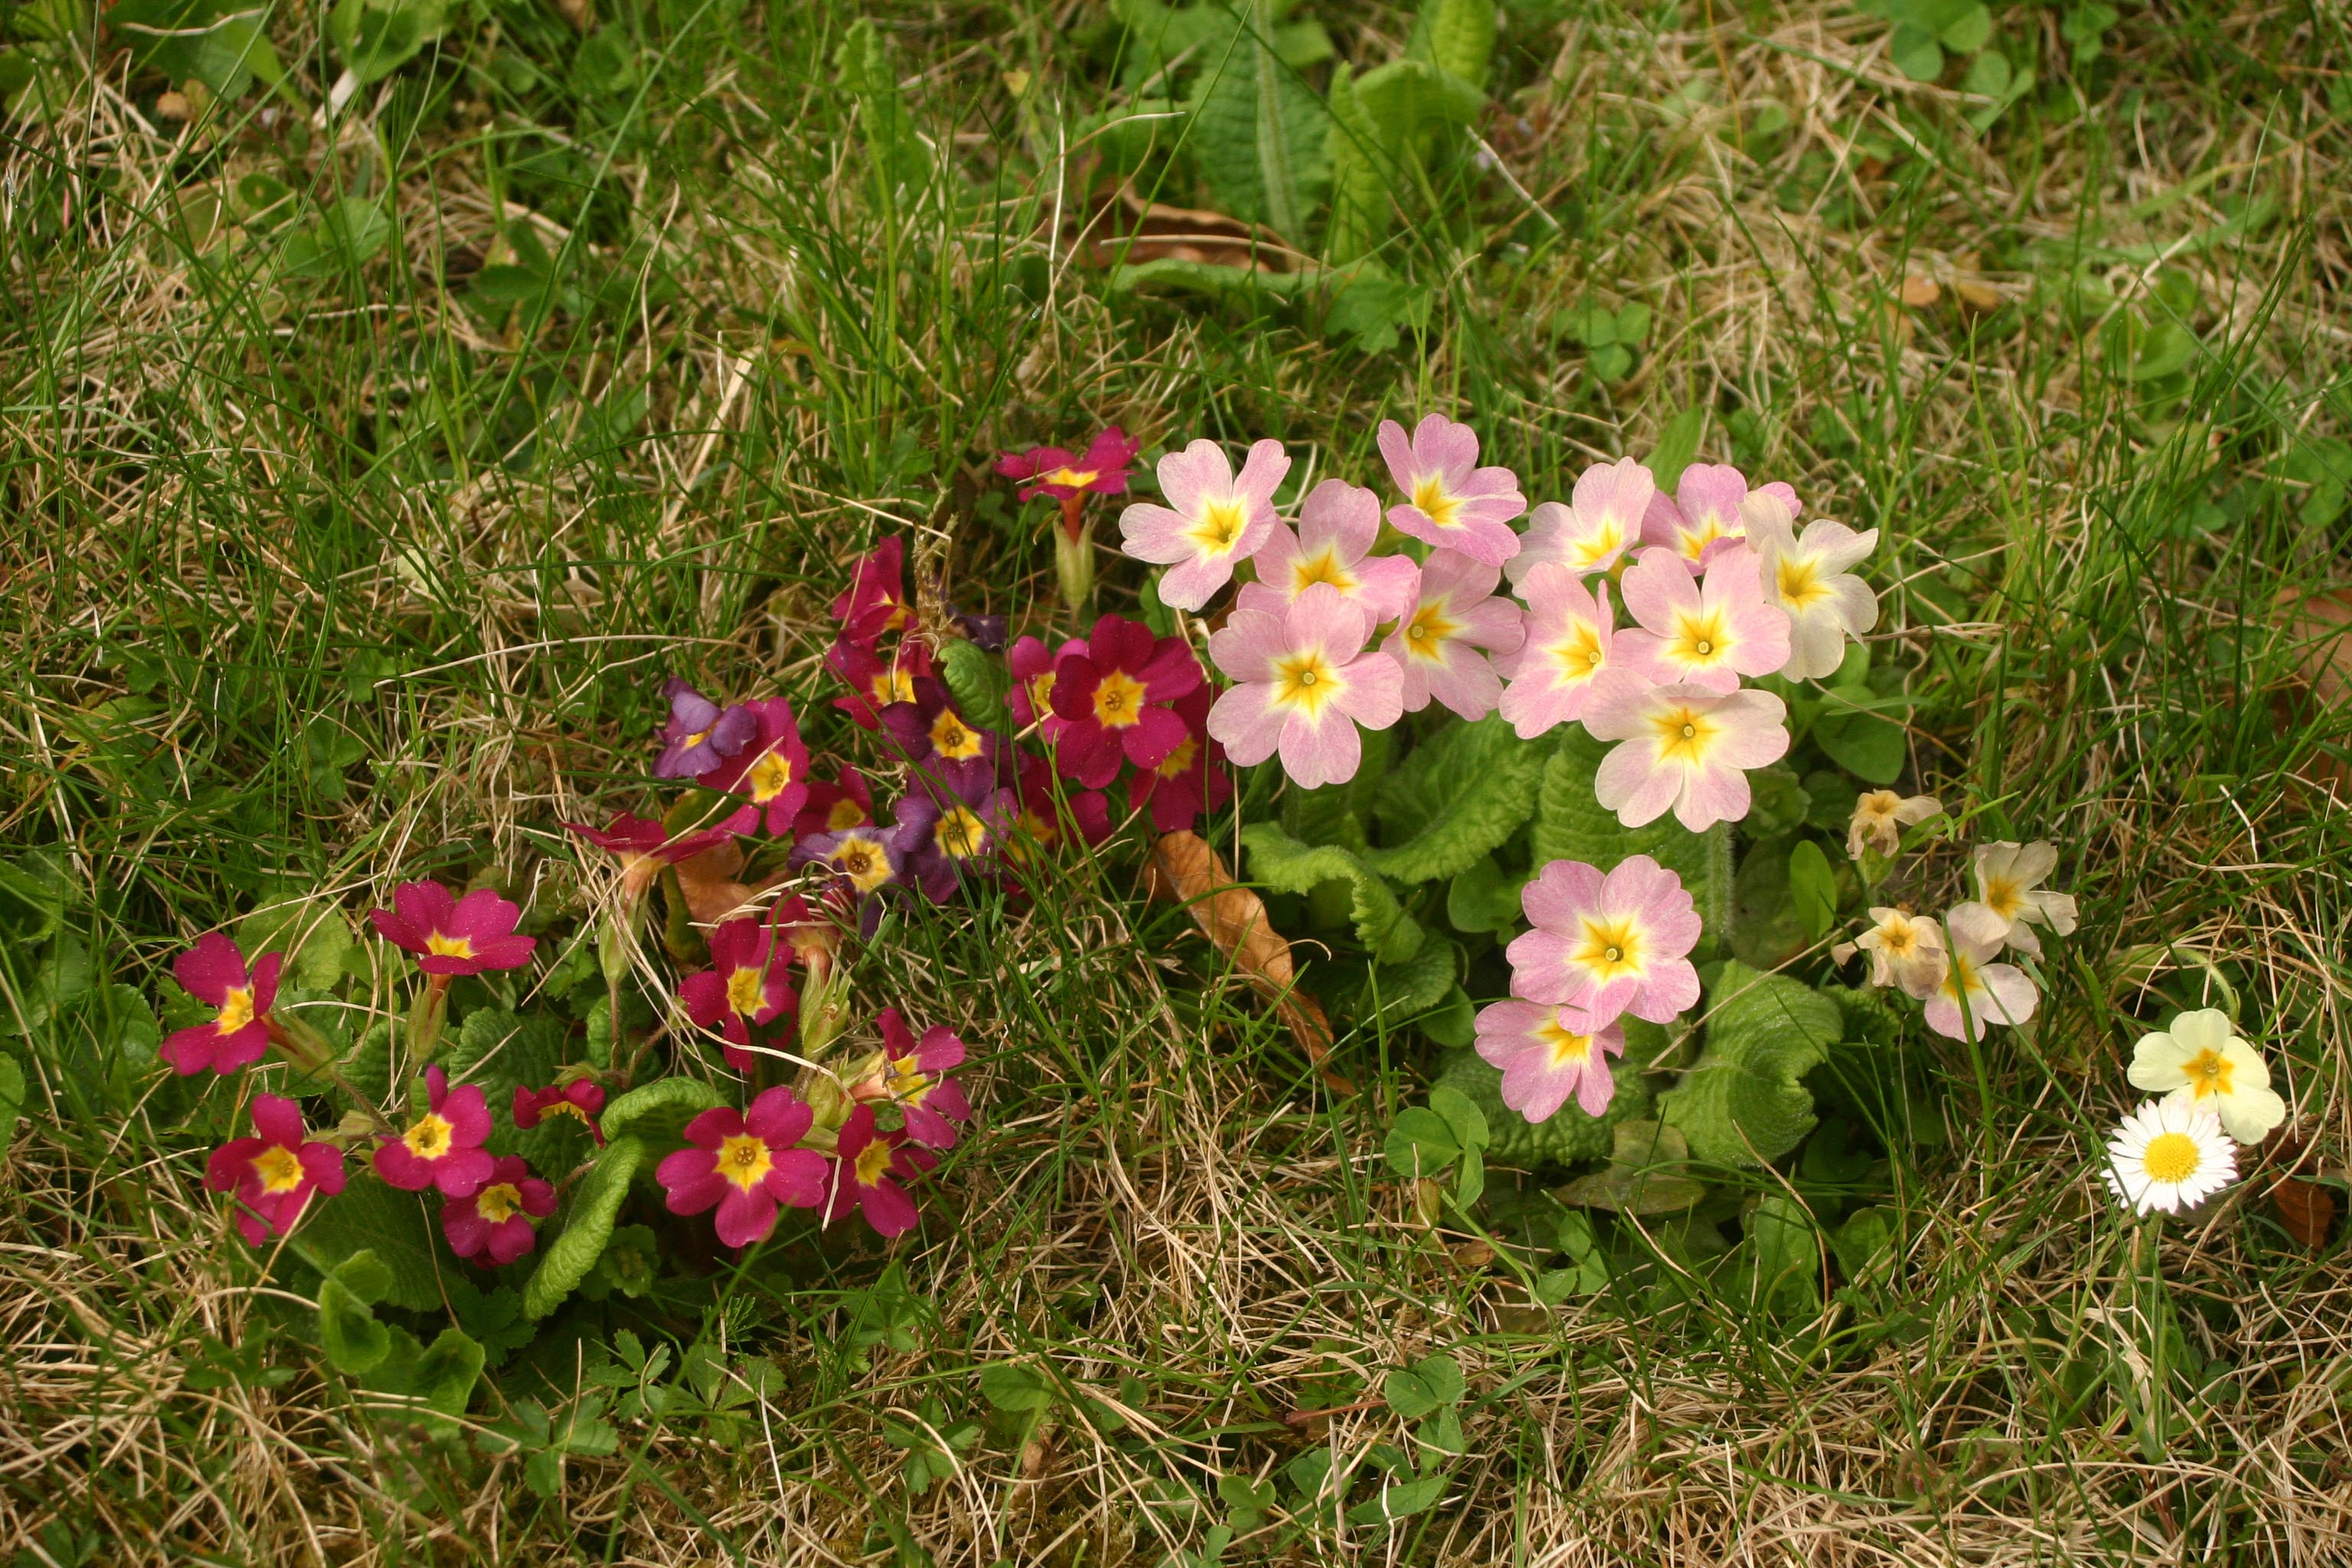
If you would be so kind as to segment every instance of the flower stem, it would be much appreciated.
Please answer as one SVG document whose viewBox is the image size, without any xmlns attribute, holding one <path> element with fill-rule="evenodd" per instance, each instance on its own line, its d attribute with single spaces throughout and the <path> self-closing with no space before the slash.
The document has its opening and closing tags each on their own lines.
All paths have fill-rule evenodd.
<svg viewBox="0 0 2352 1568">
<path fill-rule="evenodd" d="M 413 1060 L 419 1066 L 429 1063 L 436 1054 L 446 1016 L 446 999 L 451 977 L 445 974 L 428 974 L 425 987 L 407 1018 L 407 1042 Z"/>
</svg>

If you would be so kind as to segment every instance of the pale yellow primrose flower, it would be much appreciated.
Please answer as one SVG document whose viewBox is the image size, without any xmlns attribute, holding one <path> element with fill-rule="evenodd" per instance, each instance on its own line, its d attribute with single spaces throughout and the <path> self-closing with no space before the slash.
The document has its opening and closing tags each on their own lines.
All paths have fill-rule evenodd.
<svg viewBox="0 0 2352 1568">
<path fill-rule="evenodd" d="M 1850 858 L 1860 860 L 1866 847 L 1888 858 L 1899 852 L 1902 826 L 1916 825 L 1943 812 L 1938 799 L 1928 795 L 1899 796 L 1893 791 L 1882 789 L 1860 794 L 1850 825 L 1847 844 Z"/>
<path fill-rule="evenodd" d="M 1840 943 L 1832 952 L 1840 963 L 1858 951 L 1870 953 L 1870 985 L 1894 986 L 1920 1001 L 1933 996 L 1945 979 L 1948 965 L 1943 933 L 1936 921 L 1895 908 L 1874 907 L 1870 911 L 1874 923 L 1852 944 Z"/>
<path fill-rule="evenodd" d="M 2245 1041 L 2236 1037 L 2228 1015 L 2215 1008 L 2181 1013 L 2168 1031 L 2150 1032 L 2137 1041 L 2127 1078 L 2136 1088 L 2165 1095 L 2164 1102 L 2214 1113 L 2231 1139 L 2243 1145 L 2257 1142 L 2284 1121 L 2287 1108 L 2282 1097 L 2270 1087 L 2268 1069 L 2259 1054 Z"/>
<path fill-rule="evenodd" d="M 1979 900 L 1956 906 L 1947 913 L 1946 923 L 1955 935 L 1985 946 L 2007 945 L 2039 957 L 2042 948 L 2032 926 L 2044 925 L 2062 936 L 2076 930 L 2077 903 L 2072 896 L 2042 889 L 2040 885 L 2057 866 L 2057 849 L 2047 840 L 2021 846 L 2011 841 L 1980 846 L 1974 853 Z"/>
</svg>

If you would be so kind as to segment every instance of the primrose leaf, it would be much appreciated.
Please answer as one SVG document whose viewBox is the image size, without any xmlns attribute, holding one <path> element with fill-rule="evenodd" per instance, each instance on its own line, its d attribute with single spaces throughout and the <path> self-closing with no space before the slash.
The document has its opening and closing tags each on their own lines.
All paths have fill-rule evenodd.
<svg viewBox="0 0 2352 1568">
<path fill-rule="evenodd" d="M 1752 1300 L 1776 1315 L 1808 1316 L 1820 1311 L 1819 1237 L 1811 1215 L 1794 1196 L 1779 1191 L 1764 1194 L 1748 1215 L 1747 1243 L 1753 1272 Z"/>
<path fill-rule="evenodd" d="M 1563 1203 L 1642 1215 L 1674 1213 L 1692 1207 L 1706 1196 L 1706 1185 L 1687 1173 L 1689 1145 L 1679 1131 L 1654 1121 L 1627 1121 L 1614 1127 L 1610 1165 L 1604 1171 L 1572 1181 L 1558 1194 Z"/>
<path fill-rule="evenodd" d="M 1834 877 L 1825 855 L 1817 840 L 1801 839 L 1790 851 L 1787 866 L 1788 883 L 1797 912 L 1811 940 L 1818 941 L 1829 932 L 1836 920 L 1837 893 Z"/>
<path fill-rule="evenodd" d="M 374 1318 L 371 1303 L 382 1300 L 391 1286 L 390 1270 L 369 1250 L 357 1251 L 321 1280 L 318 1295 L 320 1345 L 329 1361 L 341 1372 L 354 1375 L 366 1373 L 382 1363 L 391 1349 L 390 1329 Z"/>
<path fill-rule="evenodd" d="M 1711 1164 L 1750 1166 L 1776 1159 L 1795 1147 L 1815 1125 L 1812 1097 L 1801 1080 L 1842 1037 L 1842 1015 L 1834 1002 L 1786 975 L 1760 973 L 1736 960 L 1726 961 L 1709 994 L 1705 1048 L 1675 1086 L 1658 1097 L 1661 1117 L 1686 1136 L 1695 1157 Z"/>
<path fill-rule="evenodd" d="M 540 1262 L 523 1289 L 524 1315 L 534 1321 L 545 1318 L 562 1302 L 595 1266 L 611 1237 L 618 1210 L 627 1195 L 630 1181 L 643 1157 L 646 1147 L 635 1137 L 614 1136 L 572 1195 L 561 1234 L 544 1247 Z"/>
<path fill-rule="evenodd" d="M 332 1197 L 314 1194 L 289 1245 L 319 1272 L 331 1276 L 348 1260 L 365 1252 L 385 1269 L 388 1283 L 377 1300 L 407 1310 L 429 1311 L 441 1307 L 441 1259 L 419 1195 L 389 1187 L 367 1167 L 352 1173 L 342 1193 Z"/>
<path fill-rule="evenodd" d="M 598 1121 L 608 1139 L 633 1135 L 653 1151 L 683 1144 L 685 1125 L 698 1114 L 726 1103 L 719 1090 L 703 1079 L 674 1075 L 646 1082 L 610 1101 Z"/>
<path fill-rule="evenodd" d="M 1380 786 L 1375 816 L 1391 843 L 1364 850 L 1363 860 L 1372 870 L 1411 883 L 1452 877 L 1489 855 L 1532 816 L 1546 760 L 1543 749 L 1519 741 L 1498 712 L 1476 722 L 1451 724 L 1420 745 Z"/>
<path fill-rule="evenodd" d="M 1351 913 L 1357 935 L 1378 963 L 1401 963 L 1413 957 L 1421 949 L 1426 932 L 1405 912 L 1389 886 L 1355 854 L 1337 847 L 1302 845 L 1276 824 L 1261 822 L 1244 827 L 1241 836 L 1252 877 L 1276 892 L 1305 894 L 1328 882 L 1342 881 L 1349 886 Z"/>
<path fill-rule="evenodd" d="M 1002 658 L 988 653 L 971 641 L 959 638 L 946 641 L 939 655 L 942 678 L 961 713 L 972 725 L 984 730 L 1001 729 L 1010 721 L 1005 701 L 1010 687 L 1010 674 Z"/>
<path fill-rule="evenodd" d="M 1691 834 L 1669 816 L 1639 828 L 1625 828 L 1613 813 L 1599 805 L 1592 781 L 1608 747 L 1575 725 L 1545 763 L 1538 791 L 1531 839 L 1534 862 L 1538 868 L 1555 859 L 1579 860 L 1594 866 L 1605 874 L 1633 854 L 1646 854 L 1675 872 L 1700 902 L 1703 919 L 1708 914 L 1709 896 L 1704 889 L 1711 874 L 1709 836 Z M 1720 922 L 1707 919 L 1710 937 Z"/>
<path fill-rule="evenodd" d="M 1427 13 L 1430 56 L 1436 67 L 1472 86 L 1483 88 L 1496 39 L 1498 17 L 1496 0 L 1436 0 Z"/>
</svg>

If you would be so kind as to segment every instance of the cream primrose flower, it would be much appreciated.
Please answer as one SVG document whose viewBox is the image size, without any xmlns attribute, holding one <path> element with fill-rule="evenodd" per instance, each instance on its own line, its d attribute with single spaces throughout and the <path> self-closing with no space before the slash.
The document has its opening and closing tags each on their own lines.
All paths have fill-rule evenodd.
<svg viewBox="0 0 2352 1568">
<path fill-rule="evenodd" d="M 1850 825 L 1847 843 L 1850 858 L 1860 861 L 1865 847 L 1890 858 L 1899 852 L 1902 827 L 1921 823 L 1943 812 L 1938 799 L 1928 795 L 1899 796 L 1893 790 L 1880 789 L 1860 794 Z"/>
<path fill-rule="evenodd" d="M 2039 956 L 2042 947 L 2032 926 L 2046 924 L 2059 935 L 2071 934 L 2077 927 L 2077 905 L 2073 896 L 2042 889 L 2041 885 L 2057 865 L 2057 851 L 2048 840 L 2021 845 L 2009 841 L 1979 846 L 1974 855 L 1979 900 L 1955 906 L 1947 915 L 1946 924 L 1957 935 L 1996 946 L 2003 942 L 2021 952 Z"/>
<path fill-rule="evenodd" d="M 1873 907 L 1870 911 L 1874 924 L 1853 942 L 1835 943 L 1831 952 L 1834 961 L 1842 964 L 1861 951 L 1870 956 L 1870 985 L 1896 988 L 1923 1002 L 1934 996 L 1947 976 L 1948 963 L 1943 932 L 1936 921 L 1895 908 Z"/>
<path fill-rule="evenodd" d="M 2168 1100 L 2148 1102 L 2124 1119 L 2107 1145 L 2106 1184 L 2124 1204 L 2142 1215 L 2159 1210 L 2170 1214 L 2196 1206 L 2233 1182 L 2237 1174 L 2235 1149 L 2214 1113 Z"/>
<path fill-rule="evenodd" d="M 2260 1055 L 2235 1033 L 2228 1015 L 2216 1008 L 2181 1013 L 2168 1030 L 2147 1033 L 2137 1041 L 2127 1077 L 2135 1087 L 2165 1096 L 2164 1103 L 2214 1113 L 2231 1139 L 2243 1145 L 2259 1142 L 2285 1120 L 2288 1110 L 2282 1097 L 2270 1087 L 2268 1068 Z"/>
<path fill-rule="evenodd" d="M 2033 1016 L 2039 995 L 2031 978 L 2014 965 L 1992 961 L 2000 951 L 1999 944 L 1972 942 L 1947 919 L 1946 927 L 1950 939 L 1948 972 L 1922 1011 L 1925 1023 L 1934 1031 L 1954 1039 L 1981 1039 L 1991 1024 L 2019 1025 Z"/>
<path fill-rule="evenodd" d="M 1786 612 L 1790 618 L 1790 654 L 1779 673 L 1792 679 L 1819 679 L 1835 673 L 1843 661 L 1846 637 L 1859 637 L 1875 626 L 1879 605 L 1866 582 L 1850 571 L 1874 549 L 1878 530 L 1856 531 L 1832 521 L 1814 520 L 1797 536 L 1790 510 L 1776 497 L 1759 490 L 1748 497 L 1739 509 L 1748 542 L 1760 558 L 1765 597 Z"/>
</svg>

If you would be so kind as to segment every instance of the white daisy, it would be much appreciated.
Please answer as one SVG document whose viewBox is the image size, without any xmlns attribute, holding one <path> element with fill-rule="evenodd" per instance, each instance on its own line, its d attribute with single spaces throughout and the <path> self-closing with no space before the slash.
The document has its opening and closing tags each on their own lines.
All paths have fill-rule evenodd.
<svg viewBox="0 0 2352 1568">
<path fill-rule="evenodd" d="M 2231 1137 L 2241 1144 L 2257 1142 L 2285 1120 L 2287 1107 L 2280 1095 L 2270 1087 L 2268 1068 L 2258 1053 L 2236 1035 L 2227 1014 L 2214 1008 L 2181 1013 L 2168 1031 L 2150 1032 L 2137 1041 L 2128 1076 L 2134 1087 L 2166 1095 L 2166 1103 L 2214 1113 Z"/>
<path fill-rule="evenodd" d="M 2123 1121 L 2108 1144 L 2107 1184 L 2122 1202 L 2142 1215 L 2158 1210 L 2169 1214 L 2194 1207 L 2236 1180 L 2235 1149 L 2216 1115 L 2168 1100 L 2148 1102 Z"/>
</svg>

